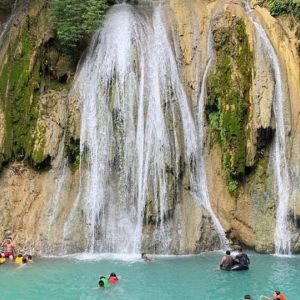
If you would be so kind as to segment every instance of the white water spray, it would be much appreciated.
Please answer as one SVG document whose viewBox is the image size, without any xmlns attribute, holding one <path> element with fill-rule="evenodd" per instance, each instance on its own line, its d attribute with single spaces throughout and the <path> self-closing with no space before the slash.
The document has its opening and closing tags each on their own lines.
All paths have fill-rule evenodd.
<svg viewBox="0 0 300 300">
<path fill-rule="evenodd" d="M 168 11 L 168 4 L 163 4 L 156 6 L 147 5 L 134 7 L 127 4 L 121 4 L 113 7 L 108 13 L 104 28 L 96 34 L 74 85 L 74 93 L 79 93 L 82 105 L 81 148 L 82 161 L 80 190 L 69 218 L 64 227 L 64 237 L 72 236 L 72 219 L 82 207 L 85 215 L 82 225 L 86 234 L 86 251 L 93 252 L 137 253 L 141 250 L 143 222 L 152 222 L 155 227 L 153 241 L 153 248 L 157 243 L 161 252 L 168 252 L 171 240 L 171 233 L 166 221 L 170 210 L 173 206 L 174 196 L 171 192 L 179 179 L 182 159 L 189 174 L 198 180 L 198 174 L 204 170 L 203 160 L 199 159 L 199 138 L 181 78 L 181 72 L 178 55 L 179 51 L 178 43 L 174 38 L 174 32 L 165 22 Z M 201 203 L 212 216 L 214 224 L 218 227 L 218 223 L 209 203 L 206 187 L 205 196 L 199 196 Z M 191 162 L 203 165 L 195 175 Z M 200 191 L 206 183 L 205 174 L 199 186 Z M 170 176 L 173 176 L 175 184 L 170 187 Z M 204 91 L 204 79 L 201 87 Z"/>
<path fill-rule="evenodd" d="M 3 41 L 2 40 L 2 39 L 7 32 L 7 31 L 9 28 L 12 22 L 16 12 L 17 1 L 19 0 L 15 0 L 14 4 L 12 6 L 10 17 L 8 19 L 5 23 L 3 27 L 2 31 L 0 35 L 0 45 L 1 45 Z"/>
<path fill-rule="evenodd" d="M 204 156 L 205 142 L 205 119 L 204 121 L 205 113 L 205 88 L 206 78 L 210 67 L 213 60 L 213 35 L 210 29 L 208 36 L 207 47 L 207 52 L 206 65 L 202 79 L 199 101 L 198 106 L 198 121 L 199 143 L 199 169 L 197 174 L 197 178 L 198 186 L 197 193 L 199 196 L 197 197 L 210 214 L 218 232 L 218 235 L 220 239 L 220 245 L 223 250 L 228 249 L 228 241 L 226 237 L 225 232 L 223 228 L 215 214 L 211 206 L 210 199 L 207 187 L 206 173 Z"/>
<path fill-rule="evenodd" d="M 277 196 L 278 196 L 276 214 L 275 246 L 275 250 L 276 254 L 291 254 L 291 245 L 290 232 L 288 228 L 287 216 L 288 204 L 290 196 L 290 178 L 288 170 L 288 166 L 286 156 L 286 138 L 284 116 L 284 105 L 285 99 L 282 84 L 280 65 L 278 57 L 266 33 L 260 24 L 254 21 L 250 15 L 250 18 L 256 30 L 257 37 L 261 42 L 265 53 L 269 60 L 274 75 L 275 83 L 275 88 L 273 102 L 273 110 L 275 118 L 276 128 L 274 148 L 274 168 L 276 180 Z M 253 10 L 251 10 L 247 1 L 243 1 L 247 12 L 250 14 Z"/>
</svg>

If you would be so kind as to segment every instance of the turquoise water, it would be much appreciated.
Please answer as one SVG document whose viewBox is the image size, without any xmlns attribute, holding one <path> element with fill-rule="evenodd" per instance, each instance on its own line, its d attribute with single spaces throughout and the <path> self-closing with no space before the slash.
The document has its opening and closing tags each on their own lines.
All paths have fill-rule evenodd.
<svg viewBox="0 0 300 300">
<path fill-rule="evenodd" d="M 243 299 L 244 294 L 251 294 L 254 299 L 258 300 L 261 294 L 271 297 L 275 289 L 279 290 L 290 300 L 299 300 L 300 274 L 300 256 L 286 257 L 280 257 L 250 253 L 251 267 L 250 271 L 230 272 L 216 270 L 223 254 L 219 252 L 213 252 L 191 256 L 149 256 L 155 258 L 155 262 L 145 262 L 140 260 L 138 256 L 112 255 L 96 255 L 87 254 L 75 255 L 62 258 L 40 258 L 30 265 L 18 266 L 14 263 L 8 263 L 0 266 L 0 284 L 1 288 L 0 299 L 5 300 L 9 299 L 18 300 L 48 300 L 52 299 L 63 300 L 125 299 L 132 300 L 195 300 L 218 300 L 225 299 L 235 300 Z M 105 290 L 94 289 L 98 284 L 99 275 L 109 276 L 110 272 L 115 272 L 120 279 L 117 284 Z"/>
</svg>

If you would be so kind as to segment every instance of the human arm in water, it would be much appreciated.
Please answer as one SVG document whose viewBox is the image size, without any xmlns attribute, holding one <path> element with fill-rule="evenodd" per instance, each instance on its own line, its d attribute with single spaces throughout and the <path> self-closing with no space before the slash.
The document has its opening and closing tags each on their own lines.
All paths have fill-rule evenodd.
<svg viewBox="0 0 300 300">
<path fill-rule="evenodd" d="M 222 268 L 223 264 L 226 260 L 226 256 L 223 256 L 220 263 L 220 268 Z"/>
<path fill-rule="evenodd" d="M 274 300 L 272 298 L 262 295 L 259 297 L 262 298 L 269 300 Z"/>
</svg>

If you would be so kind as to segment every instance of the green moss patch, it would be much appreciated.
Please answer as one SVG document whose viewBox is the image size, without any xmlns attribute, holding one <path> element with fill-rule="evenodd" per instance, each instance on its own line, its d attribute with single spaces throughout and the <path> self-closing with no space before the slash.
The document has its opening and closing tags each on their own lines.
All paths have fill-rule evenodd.
<svg viewBox="0 0 300 300">
<path fill-rule="evenodd" d="M 213 32 L 215 41 L 216 55 L 216 63 L 214 68 L 210 73 L 207 80 L 207 88 L 208 98 L 206 110 L 209 122 L 212 128 L 213 134 L 218 133 L 222 151 L 222 164 L 227 176 L 229 189 L 232 193 L 237 190 L 239 181 L 245 172 L 247 152 L 246 143 L 247 141 L 246 128 L 249 118 L 249 114 L 248 109 L 250 105 L 250 101 L 249 97 L 250 93 L 252 68 L 252 54 L 250 50 L 249 44 L 244 22 L 240 19 L 235 22 L 234 30 L 223 28 L 218 29 Z"/>
</svg>

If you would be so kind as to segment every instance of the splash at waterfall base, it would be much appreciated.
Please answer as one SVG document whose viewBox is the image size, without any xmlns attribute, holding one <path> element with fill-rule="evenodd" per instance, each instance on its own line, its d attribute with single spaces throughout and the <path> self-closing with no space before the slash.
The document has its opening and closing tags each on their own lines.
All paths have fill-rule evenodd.
<svg viewBox="0 0 300 300">
<path fill-rule="evenodd" d="M 105 27 L 96 34 L 76 73 L 74 86 L 67 101 L 64 92 L 52 91 L 44 96 L 36 107 L 41 112 L 35 114 L 36 128 L 28 143 L 33 143 L 38 164 L 48 159 L 48 169 L 36 170 L 27 166 L 25 162 L 7 162 L 1 173 L 0 187 L 1 191 L 0 218 L 4 228 L 11 231 L 19 249 L 30 249 L 36 254 L 61 254 L 87 251 L 94 252 L 138 253 L 142 249 L 149 253 L 185 254 L 220 249 L 228 237 L 231 246 L 245 245 L 260 252 L 275 253 L 274 237 L 278 224 L 277 210 L 279 206 L 278 183 L 274 166 L 275 133 L 278 128 L 272 108 L 276 86 L 274 78 L 274 69 L 250 16 L 265 28 L 279 58 L 284 98 L 283 109 L 286 130 L 285 151 L 288 159 L 291 188 L 283 220 L 285 232 L 289 231 L 292 252 L 300 252 L 299 227 L 300 208 L 299 195 L 299 129 L 297 125 L 299 106 L 299 59 L 280 23 L 269 15 L 267 11 L 255 6 L 255 14 L 246 10 L 242 1 L 192 1 L 188 3 L 174 1 L 158 5 L 115 5 L 108 14 Z M 9 114 L 0 108 L 1 132 L 1 152 L 5 141 L 9 141 L 5 130 L 19 132 L 16 124 L 5 123 Z M 75 167 L 64 156 L 73 141 L 80 141 L 80 167 Z M 1 70 L 1 78 L 10 86 L 9 76 Z M 209 33 L 212 32 L 213 46 L 209 46 Z M 6 93 L 6 87 L 1 85 L 1 97 Z M 41 111 L 46 106 L 47 116 Z M 25 61 L 31 55 L 26 52 Z M 279 45 L 278 36 L 283 38 Z M 202 91 L 204 99 L 200 101 Z"/>
</svg>

